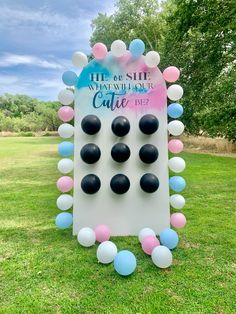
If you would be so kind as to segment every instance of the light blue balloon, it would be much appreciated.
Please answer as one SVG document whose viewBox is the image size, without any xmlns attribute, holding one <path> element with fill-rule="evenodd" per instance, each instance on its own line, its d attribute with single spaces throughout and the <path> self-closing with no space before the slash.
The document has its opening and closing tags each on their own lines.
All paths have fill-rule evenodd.
<svg viewBox="0 0 236 314">
<path fill-rule="evenodd" d="M 180 176 L 172 176 L 169 180 L 169 185 L 172 190 L 176 192 L 180 192 L 184 190 L 186 186 L 186 182 L 184 178 Z"/>
<path fill-rule="evenodd" d="M 160 233 L 160 241 L 162 245 L 168 247 L 169 249 L 173 249 L 178 245 L 179 239 L 178 234 L 173 229 L 167 228 Z"/>
<path fill-rule="evenodd" d="M 129 46 L 129 50 L 134 58 L 138 58 L 139 57 L 144 53 L 145 49 L 145 45 L 143 41 L 139 39 L 135 39 L 131 41 Z"/>
<path fill-rule="evenodd" d="M 131 252 L 127 250 L 123 250 L 119 252 L 118 253 L 115 257 L 114 262 L 114 267 L 117 272 L 121 275 L 123 276 L 127 276 L 131 274 L 135 271 L 136 267 L 136 259 L 135 255 Z"/>
<path fill-rule="evenodd" d="M 71 213 L 64 212 L 59 214 L 58 214 L 55 221 L 57 227 L 61 229 L 65 229 L 70 227 L 72 225 L 73 221 L 73 217 Z"/>
<path fill-rule="evenodd" d="M 65 141 L 61 142 L 58 146 L 58 151 L 60 155 L 60 156 L 65 157 L 67 157 L 73 155 L 74 151 L 74 144 L 68 141 Z"/>
<path fill-rule="evenodd" d="M 78 78 L 75 72 L 71 71 L 67 71 L 63 73 L 62 78 L 63 83 L 68 86 L 72 86 L 76 85 Z"/>
<path fill-rule="evenodd" d="M 181 105 L 178 103 L 173 103 L 168 106 L 167 110 L 169 117 L 174 118 L 179 118 L 183 113 L 183 109 L 182 105 Z"/>
</svg>

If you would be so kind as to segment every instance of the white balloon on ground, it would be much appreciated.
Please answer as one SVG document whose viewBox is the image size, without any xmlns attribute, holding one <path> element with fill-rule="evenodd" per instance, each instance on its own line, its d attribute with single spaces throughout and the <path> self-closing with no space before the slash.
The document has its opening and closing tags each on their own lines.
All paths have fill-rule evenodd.
<svg viewBox="0 0 236 314">
<path fill-rule="evenodd" d="M 88 64 L 88 59 L 86 55 L 82 52 L 75 52 L 72 57 L 72 62 L 75 67 L 83 68 L 84 67 Z"/>
<path fill-rule="evenodd" d="M 65 89 L 61 91 L 60 91 L 58 95 L 58 99 L 60 103 L 64 105 L 68 105 L 72 104 L 72 103 L 74 100 L 74 93 L 70 90 Z"/>
<path fill-rule="evenodd" d="M 151 257 L 153 262 L 157 267 L 161 268 L 165 268 L 169 267 L 172 263 L 173 259 L 171 251 L 166 247 L 161 245 L 156 247 L 155 247 L 152 252 Z"/>
<path fill-rule="evenodd" d="M 178 136 L 182 134 L 184 130 L 184 125 L 181 121 L 177 120 L 174 120 L 168 123 L 168 130 L 171 135 Z"/>
<path fill-rule="evenodd" d="M 67 194 L 63 194 L 59 196 L 57 200 L 57 207 L 61 210 L 67 210 L 71 208 L 73 204 L 73 197 L 71 195 Z"/>
<path fill-rule="evenodd" d="M 144 61 L 147 66 L 151 68 L 153 68 L 157 67 L 157 66 L 160 62 L 160 56 L 158 52 L 154 51 L 149 51 L 145 56 Z"/>
<path fill-rule="evenodd" d="M 168 98 L 175 101 L 180 99 L 183 95 L 183 89 L 180 85 L 176 84 L 174 84 L 170 86 L 169 87 L 167 90 L 167 94 Z"/>
<path fill-rule="evenodd" d="M 155 231 L 150 228 L 144 228 L 140 230 L 138 237 L 139 238 L 139 242 L 142 243 L 143 239 L 148 236 L 156 236 Z"/>
<path fill-rule="evenodd" d="M 117 248 L 115 244 L 111 241 L 104 241 L 98 246 L 96 256 L 97 254 L 97 258 L 100 263 L 107 264 L 113 262 L 114 259 L 117 253 Z"/>
<path fill-rule="evenodd" d="M 186 165 L 186 164 L 184 159 L 180 157 L 173 157 L 168 161 L 169 169 L 172 170 L 174 172 L 179 173 L 183 171 L 185 169 Z"/>
<path fill-rule="evenodd" d="M 69 138 L 73 136 L 74 134 L 74 126 L 68 123 L 63 123 L 65 124 L 61 124 L 58 129 L 58 133 L 60 137 L 65 138 Z"/>
<path fill-rule="evenodd" d="M 111 54 L 116 57 L 120 57 L 124 55 L 126 51 L 126 44 L 121 40 L 115 40 L 111 45 Z"/>
<path fill-rule="evenodd" d="M 85 247 L 89 247 L 95 244 L 96 238 L 94 230 L 88 227 L 85 227 L 79 230 L 77 237 L 78 241 L 81 245 Z"/>
<path fill-rule="evenodd" d="M 66 174 L 72 171 L 74 167 L 74 163 L 73 160 L 72 160 L 68 158 L 65 158 L 61 159 L 58 163 L 58 169 L 61 173 Z"/>
<path fill-rule="evenodd" d="M 170 196 L 170 204 L 173 208 L 178 209 L 182 209 L 185 205 L 185 199 L 182 195 L 178 194 L 174 194 Z"/>
</svg>

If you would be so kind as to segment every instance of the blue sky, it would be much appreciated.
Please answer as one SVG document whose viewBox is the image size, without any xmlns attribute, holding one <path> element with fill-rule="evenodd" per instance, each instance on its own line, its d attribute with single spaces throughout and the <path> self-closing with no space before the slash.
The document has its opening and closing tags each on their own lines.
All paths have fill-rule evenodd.
<svg viewBox="0 0 236 314">
<path fill-rule="evenodd" d="M 5 93 L 18 94 L 26 94 L 40 99 L 49 100 L 53 100 L 57 99 L 57 94 L 64 86 L 61 81 L 61 77 L 63 72 L 68 69 L 73 69 L 71 62 L 71 57 L 74 51 L 90 52 L 89 39 L 92 31 L 90 26 L 91 20 L 97 16 L 98 12 L 110 14 L 114 11 L 114 6 L 115 0 L 38 0 L 0 0 L 0 95 Z"/>
</svg>

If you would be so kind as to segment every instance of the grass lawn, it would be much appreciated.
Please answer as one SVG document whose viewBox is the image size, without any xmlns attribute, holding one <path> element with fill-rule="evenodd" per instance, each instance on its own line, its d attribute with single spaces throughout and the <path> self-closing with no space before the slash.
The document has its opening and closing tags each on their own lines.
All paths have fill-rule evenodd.
<svg viewBox="0 0 236 314">
<path fill-rule="evenodd" d="M 188 184 L 184 195 L 188 201 L 184 210 L 188 223 L 184 229 L 179 231 L 180 243 L 177 249 L 173 252 L 174 262 L 170 269 L 160 270 L 153 265 L 150 258 L 143 253 L 136 237 L 116 238 L 114 240 L 119 249 L 129 249 L 137 256 L 137 268 L 135 274 L 125 279 L 116 274 L 112 264 L 107 266 L 98 264 L 96 257 L 96 246 L 88 249 L 79 246 L 70 229 L 63 231 L 56 229 L 54 222 L 58 210 L 55 203 L 59 193 L 54 185 L 59 175 L 56 166 L 58 160 L 57 149 L 58 138 L 0 138 L 0 195 L 1 243 L 0 247 L 1 275 L 1 298 L 0 313 L 120 313 L 236 313 L 236 263 L 235 259 L 236 236 L 235 229 L 236 159 L 203 154 L 181 153 L 188 164 L 184 174 Z"/>
</svg>

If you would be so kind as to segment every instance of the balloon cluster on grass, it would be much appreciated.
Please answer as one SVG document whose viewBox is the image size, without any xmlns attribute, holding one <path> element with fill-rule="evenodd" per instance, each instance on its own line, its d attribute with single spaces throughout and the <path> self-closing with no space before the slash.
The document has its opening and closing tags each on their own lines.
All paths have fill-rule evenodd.
<svg viewBox="0 0 236 314">
<path fill-rule="evenodd" d="M 144 252 L 148 255 L 150 255 L 153 262 L 157 267 L 162 268 L 168 268 L 172 263 L 173 258 L 171 250 L 173 250 L 177 246 L 179 239 L 177 233 L 173 230 L 169 228 L 164 229 L 160 234 L 160 241 L 156 236 L 154 230 L 150 228 L 143 228 L 139 233 L 138 238 L 142 248 Z"/>
<path fill-rule="evenodd" d="M 62 106 L 57 113 L 62 122 L 58 129 L 58 133 L 63 140 L 58 147 L 58 153 L 62 158 L 58 163 L 58 169 L 63 175 L 58 179 L 56 184 L 59 191 L 63 193 L 57 198 L 57 206 L 62 212 L 56 216 L 56 225 L 61 229 L 65 229 L 71 226 L 73 222 L 73 218 L 72 214 L 66 211 L 71 209 L 73 205 L 73 196 L 69 194 L 73 188 L 74 183 L 72 178 L 69 174 L 74 170 L 74 163 L 71 157 L 74 153 L 74 144 L 69 139 L 73 137 L 74 133 L 74 127 L 70 122 L 74 117 L 74 111 L 72 107 L 74 100 L 73 86 L 77 86 L 78 78 L 77 74 L 73 71 L 65 71 L 62 76 L 62 82 L 70 88 L 62 90 L 58 95 L 58 99 Z M 82 228 L 78 233 L 77 237 L 78 241 L 82 246 L 87 247 L 93 246 L 96 241 L 100 243 L 97 249 L 97 258 L 100 263 L 105 264 L 114 263 L 114 268 L 121 276 L 127 276 L 133 273 L 136 268 L 136 259 L 133 253 L 127 250 L 118 251 L 116 246 L 113 242 L 109 240 L 111 233 L 109 227 L 105 225 L 97 225 L 94 230 L 88 227 Z M 178 235 L 173 229 L 167 228 L 161 231 L 158 239 L 154 231 L 150 228 L 143 228 L 139 233 L 139 240 L 143 250 L 146 254 L 151 256 L 153 263 L 160 268 L 168 268 L 172 263 L 172 251 L 177 245 L 179 240 Z M 167 89 L 167 95 L 169 100 L 173 102 L 168 105 L 167 112 L 170 119 L 167 129 L 171 136 L 180 136 L 184 130 L 184 125 L 181 121 L 177 120 L 183 113 L 183 106 L 177 102 L 183 97 L 183 88 L 177 84 L 173 84 L 180 78 L 180 70 L 174 66 L 169 66 L 162 73 L 164 79 L 169 85 Z M 125 43 L 120 40 L 115 40 L 111 45 L 111 55 L 117 59 L 129 53 L 134 60 L 143 57 L 145 63 L 148 68 L 153 68 L 157 67 L 160 61 L 160 55 L 155 51 L 149 51 L 143 56 L 145 49 L 145 45 L 143 41 L 139 39 L 135 39 L 130 42 L 128 49 Z M 183 191 L 186 187 L 186 183 L 183 177 L 176 175 L 169 177 L 169 186 L 171 190 L 178 193 Z M 180 173 L 185 170 L 186 165 L 184 159 L 180 157 L 171 157 L 168 162 L 169 170 L 175 173 Z M 99 61 L 105 58 L 108 53 L 107 47 L 102 43 L 96 43 L 92 48 L 92 53 L 95 59 Z M 183 228 L 186 223 L 186 217 L 180 212 L 175 212 L 170 217 L 170 224 L 175 228 Z M 88 64 L 88 58 L 83 52 L 75 52 L 72 57 L 72 62 L 75 67 L 82 68 Z M 172 208 L 180 210 L 185 206 L 185 200 L 183 196 L 179 194 L 172 194 L 169 201 Z M 173 154 L 179 154 L 183 149 L 183 143 L 179 138 L 169 139 L 168 150 Z M 89 121 L 84 121 L 84 129 Z M 141 150 L 140 155 L 145 155 Z"/>
<path fill-rule="evenodd" d="M 85 227 L 79 230 L 77 237 L 79 244 L 85 247 L 90 247 L 94 245 L 96 241 L 100 243 L 97 248 L 96 255 L 99 263 L 105 264 L 109 264 L 114 262 L 114 268 L 117 273 L 123 276 L 127 276 L 131 274 L 135 271 L 136 267 L 136 258 L 133 253 L 127 250 L 122 250 L 118 252 L 117 245 L 116 247 L 115 243 L 109 240 L 110 239 L 111 231 L 107 225 L 102 224 L 98 225 L 93 229 L 89 227 Z"/>
</svg>

